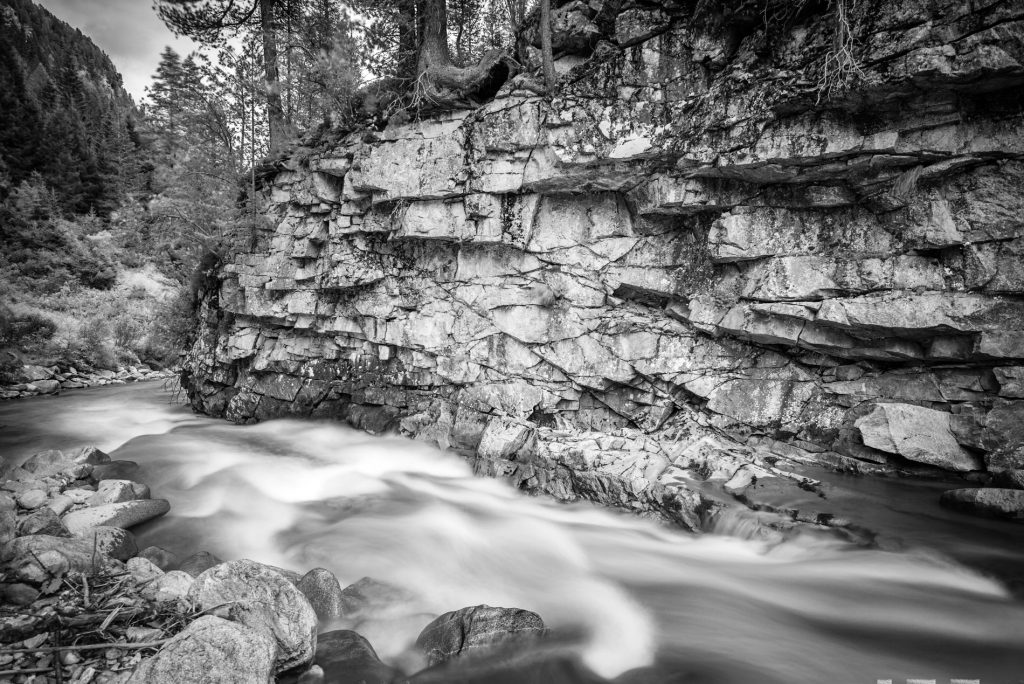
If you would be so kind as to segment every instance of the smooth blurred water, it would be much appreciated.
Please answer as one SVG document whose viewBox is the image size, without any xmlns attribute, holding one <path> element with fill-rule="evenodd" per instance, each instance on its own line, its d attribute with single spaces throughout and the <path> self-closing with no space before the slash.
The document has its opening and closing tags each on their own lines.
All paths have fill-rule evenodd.
<svg viewBox="0 0 1024 684">
<path fill-rule="evenodd" d="M 117 458 L 138 460 L 155 495 L 171 500 L 172 514 L 138 531 L 140 545 L 157 544 L 185 554 L 204 548 L 224 558 L 246 557 L 299 571 L 321 566 L 334 571 L 345 585 L 367 575 L 413 592 L 415 598 L 381 612 L 359 627 L 385 660 L 407 665 L 409 647 L 421 628 L 440 612 L 481 603 L 538 611 L 565 647 L 604 678 L 656 665 L 657 681 L 750 684 L 763 682 L 872 683 L 879 679 L 980 679 L 984 684 L 1024 681 L 1024 604 L 1013 599 L 1003 585 L 951 560 L 956 542 L 916 547 L 937 524 L 929 517 L 896 507 L 873 512 L 881 525 L 889 518 L 906 541 L 899 552 L 859 549 L 828 537 L 800 535 L 774 546 L 722 534 L 691 535 L 647 521 L 586 505 L 568 506 L 526 496 L 500 481 L 476 478 L 460 457 L 402 438 L 369 436 L 338 424 L 283 420 L 242 427 L 193 415 L 188 408 L 172 403 L 156 382 L 0 404 L 0 454 L 19 459 L 37 450 L 95 444 Z M 1015 544 L 1011 523 L 987 523 L 995 543 Z M 881 490 L 868 482 L 863 499 L 874 506 Z M 966 549 L 979 546 L 978 536 L 962 541 Z M 1021 547 L 995 550 L 1019 558 Z"/>
</svg>

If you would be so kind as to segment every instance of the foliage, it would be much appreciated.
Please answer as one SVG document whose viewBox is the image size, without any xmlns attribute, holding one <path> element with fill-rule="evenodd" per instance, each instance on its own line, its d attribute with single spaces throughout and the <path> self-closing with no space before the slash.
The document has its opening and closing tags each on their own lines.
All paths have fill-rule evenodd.
<svg viewBox="0 0 1024 684">
<path fill-rule="evenodd" d="M 36 173 L 54 190 L 63 210 L 78 213 L 93 211 L 104 217 L 116 207 L 122 194 L 132 191 L 139 144 L 134 128 L 134 106 L 123 88 L 121 78 L 105 54 L 79 32 L 27 0 L 0 0 L 0 169 L 5 170 L 14 186 Z"/>
</svg>

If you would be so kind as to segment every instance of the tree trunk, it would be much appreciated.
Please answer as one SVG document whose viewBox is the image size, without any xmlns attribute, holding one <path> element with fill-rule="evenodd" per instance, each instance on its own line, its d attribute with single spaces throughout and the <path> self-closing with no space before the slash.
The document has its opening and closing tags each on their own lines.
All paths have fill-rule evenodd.
<svg viewBox="0 0 1024 684">
<path fill-rule="evenodd" d="M 553 60 L 552 39 L 551 14 L 551 0 L 540 0 L 540 28 L 543 69 L 545 85 L 549 92 L 554 88 L 556 77 Z"/>
<path fill-rule="evenodd" d="M 493 96 L 513 73 L 511 63 L 504 51 L 493 50 L 484 55 L 478 64 L 459 68 L 453 64 L 448 46 L 447 33 L 447 11 L 446 0 L 422 0 L 423 15 L 422 22 L 423 29 L 417 60 L 417 95 L 421 107 L 448 109 L 485 100 Z"/>
<path fill-rule="evenodd" d="M 415 80 L 416 72 L 418 35 L 417 26 L 418 16 L 416 0 L 405 0 L 399 4 L 398 16 L 399 50 L 397 76 L 402 79 Z"/>
<path fill-rule="evenodd" d="M 286 129 L 281 94 L 278 66 L 278 62 L 276 20 L 274 12 L 277 0 L 259 0 L 264 62 L 264 70 L 269 128 L 269 145 L 272 152 L 282 145 L 286 136 Z"/>
</svg>

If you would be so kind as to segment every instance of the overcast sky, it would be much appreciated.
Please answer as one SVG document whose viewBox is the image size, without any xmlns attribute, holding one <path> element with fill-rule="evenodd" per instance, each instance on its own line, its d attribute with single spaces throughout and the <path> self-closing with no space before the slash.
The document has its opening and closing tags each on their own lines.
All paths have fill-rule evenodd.
<svg viewBox="0 0 1024 684">
<path fill-rule="evenodd" d="M 159 55 L 165 45 L 170 45 L 183 55 L 198 47 L 190 39 L 176 38 L 153 11 L 150 0 L 33 0 L 62 20 L 79 29 L 109 55 L 118 71 L 123 75 L 125 87 L 138 104 L 145 97 L 145 91 L 159 62 Z"/>
</svg>

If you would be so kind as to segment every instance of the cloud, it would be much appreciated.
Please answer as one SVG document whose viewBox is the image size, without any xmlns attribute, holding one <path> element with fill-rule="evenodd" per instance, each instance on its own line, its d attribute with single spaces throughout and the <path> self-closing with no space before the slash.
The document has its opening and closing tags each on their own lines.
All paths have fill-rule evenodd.
<svg viewBox="0 0 1024 684">
<path fill-rule="evenodd" d="M 198 48 L 192 40 L 176 37 L 161 21 L 148 0 L 34 0 L 58 18 L 79 29 L 109 55 L 124 80 L 125 87 L 137 103 L 141 101 L 159 62 L 159 55 L 165 45 L 170 45 L 182 55 Z"/>
</svg>

